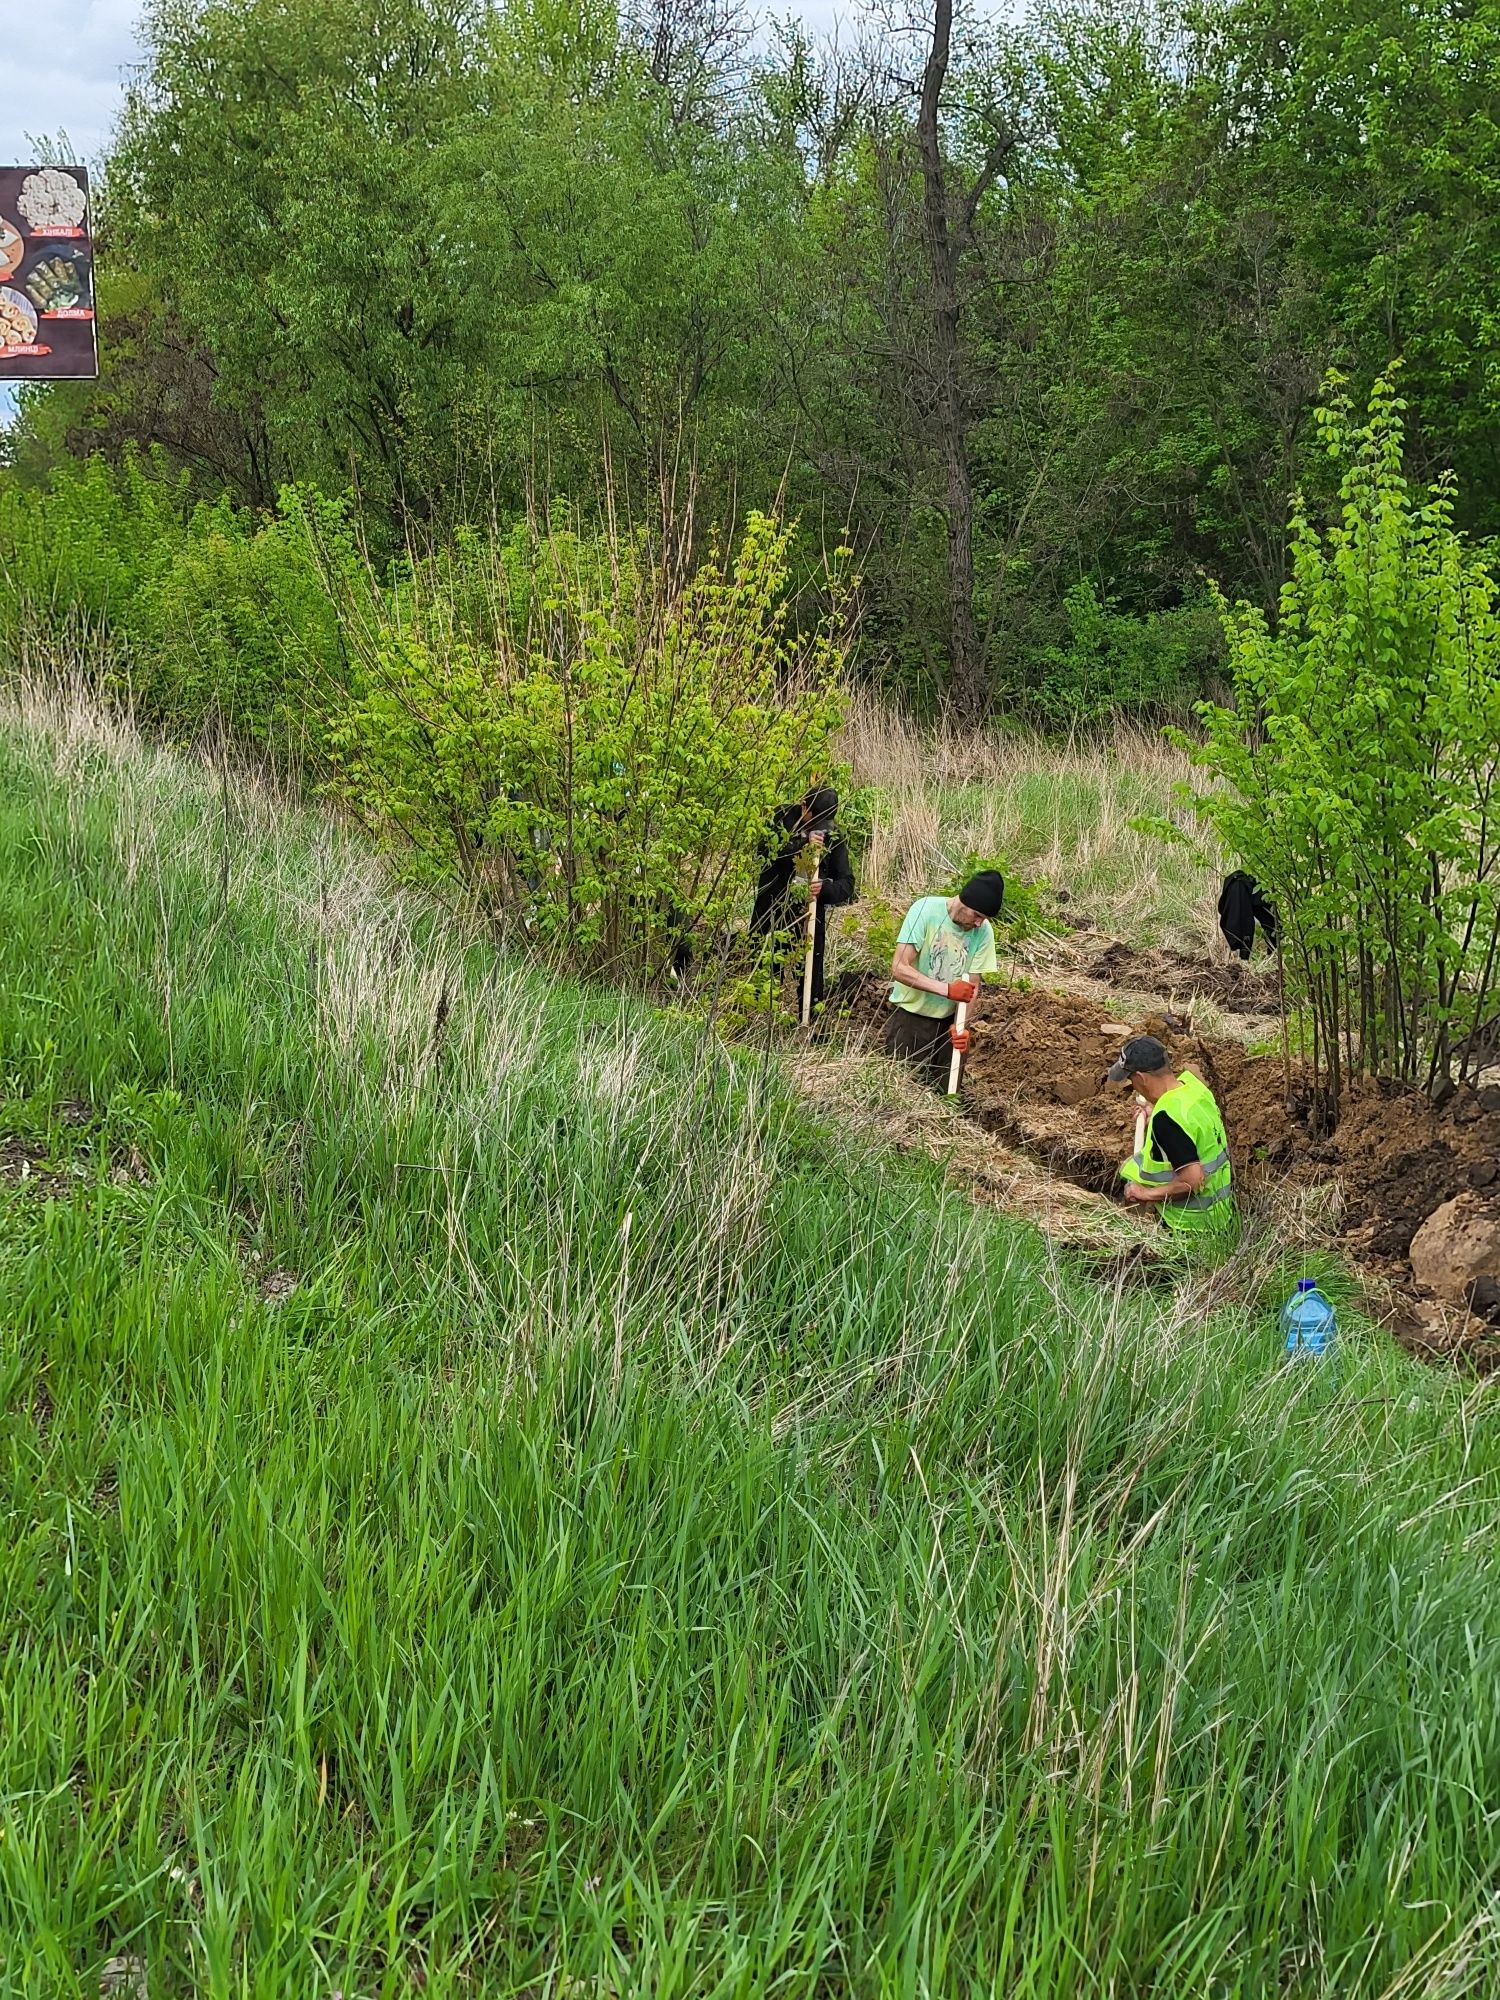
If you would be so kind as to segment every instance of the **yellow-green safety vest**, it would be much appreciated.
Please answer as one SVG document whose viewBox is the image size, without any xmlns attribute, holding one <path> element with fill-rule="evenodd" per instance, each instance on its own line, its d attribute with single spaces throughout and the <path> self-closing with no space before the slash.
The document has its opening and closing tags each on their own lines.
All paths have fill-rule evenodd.
<svg viewBox="0 0 1500 2000">
<path fill-rule="evenodd" d="M 1177 1171 L 1154 1144 L 1154 1121 L 1159 1112 L 1168 1114 L 1191 1137 L 1206 1175 L 1203 1186 L 1192 1195 L 1159 1203 L 1165 1222 L 1182 1231 L 1197 1231 L 1226 1222 L 1232 1215 L 1232 1169 L 1223 1120 L 1211 1091 L 1194 1075 L 1184 1071 L 1177 1086 L 1164 1094 L 1154 1105 L 1142 1148 L 1120 1167 L 1120 1178 L 1146 1185 L 1163 1185 L 1175 1179 Z"/>
</svg>

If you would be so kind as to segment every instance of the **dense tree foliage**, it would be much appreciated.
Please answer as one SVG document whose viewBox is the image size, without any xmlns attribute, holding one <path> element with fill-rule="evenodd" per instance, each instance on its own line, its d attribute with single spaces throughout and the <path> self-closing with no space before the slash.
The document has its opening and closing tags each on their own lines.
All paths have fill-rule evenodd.
<svg viewBox="0 0 1500 2000">
<path fill-rule="evenodd" d="M 1500 939 L 1500 871 L 1496 851 L 1496 745 L 1500 743 L 1500 584 L 1453 524 L 1456 499 L 1451 475 L 1423 492 L 1403 472 L 1403 404 L 1390 381 L 1377 382 L 1362 427 L 1340 402 L 1318 412 L 1318 426 L 1339 481 L 1337 510 L 1325 526 L 1300 513 L 1292 522 L 1290 566 L 1274 634 L 1257 606 L 1242 604 L 1227 616 L 1235 706 L 1200 705 L 1204 737 L 1194 753 L 1215 781 L 1196 803 L 1230 851 L 1242 857 L 1283 915 L 1283 957 L 1289 986 L 1305 1002 L 1312 1073 L 1334 1108 L 1352 1075 L 1392 1075 L 1450 1089 L 1494 1060 L 1500 1028 L 1492 1007 Z"/>
<path fill-rule="evenodd" d="M 1500 129 L 1500 15 L 1443 0 L 1042 1 L 1020 22 L 948 21 L 945 0 L 903 32 L 867 26 L 825 48 L 791 25 L 752 43 L 730 0 L 651 0 L 630 14 L 600 0 L 330 0 L 158 0 L 102 198 L 105 376 L 98 386 L 31 393 L 11 450 L 14 478 L 40 481 L 65 453 L 159 446 L 200 492 L 266 508 L 287 482 L 358 493 L 363 531 L 375 549 L 564 497 L 657 523 L 683 513 L 730 532 L 754 507 L 788 508 L 831 543 L 849 532 L 865 581 L 864 654 L 915 694 L 1083 719 L 1121 699 L 1158 707 L 1192 694 L 1216 662 L 1209 584 L 1273 611 L 1286 575 L 1286 507 L 1297 485 L 1328 480 L 1311 419 L 1326 370 L 1340 367 L 1358 393 L 1401 356 L 1414 472 L 1457 471 L 1467 528 L 1500 530 Z"/>
</svg>

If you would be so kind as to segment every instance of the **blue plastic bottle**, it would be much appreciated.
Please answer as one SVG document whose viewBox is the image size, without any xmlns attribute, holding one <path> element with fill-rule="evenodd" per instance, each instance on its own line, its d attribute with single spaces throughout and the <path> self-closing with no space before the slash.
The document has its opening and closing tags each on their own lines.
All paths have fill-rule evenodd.
<svg viewBox="0 0 1500 2000">
<path fill-rule="evenodd" d="M 1287 1363 L 1308 1359 L 1321 1362 L 1331 1373 L 1336 1367 L 1336 1316 L 1334 1307 L 1312 1279 L 1302 1279 L 1282 1310 L 1281 1323 L 1286 1342 L 1286 1359 Z"/>
</svg>

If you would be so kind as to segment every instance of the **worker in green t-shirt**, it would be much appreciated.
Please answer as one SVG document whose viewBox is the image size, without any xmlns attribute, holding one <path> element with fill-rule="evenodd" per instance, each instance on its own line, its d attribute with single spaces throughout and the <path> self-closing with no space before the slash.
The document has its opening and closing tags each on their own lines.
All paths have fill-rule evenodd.
<svg viewBox="0 0 1500 2000">
<path fill-rule="evenodd" d="M 969 879 L 955 896 L 924 896 L 910 907 L 901 927 L 892 966 L 891 1010 L 885 1034 L 886 1051 L 917 1068 L 935 1087 L 945 1087 L 953 1048 L 967 1047 L 967 1030 L 961 1038 L 951 1024 L 959 1001 L 973 1002 L 978 996 L 980 975 L 998 967 L 992 920 L 1001 914 L 1005 881 L 997 871 L 982 871 Z"/>
</svg>

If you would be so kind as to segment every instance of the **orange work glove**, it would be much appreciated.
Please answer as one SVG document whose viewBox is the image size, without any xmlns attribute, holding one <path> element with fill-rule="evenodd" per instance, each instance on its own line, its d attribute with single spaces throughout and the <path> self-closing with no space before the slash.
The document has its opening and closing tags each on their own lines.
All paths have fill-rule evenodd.
<svg viewBox="0 0 1500 2000">
<path fill-rule="evenodd" d="M 978 981 L 969 979 L 960 979 L 949 983 L 947 990 L 947 998 L 956 1001 L 970 1003 L 977 1000 L 980 991 Z"/>
<path fill-rule="evenodd" d="M 964 1053 L 968 1051 L 971 1041 L 971 1035 L 967 1029 L 960 1031 L 956 1027 L 949 1030 L 949 1039 L 954 1049 L 960 1053 Z"/>
</svg>

